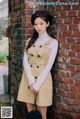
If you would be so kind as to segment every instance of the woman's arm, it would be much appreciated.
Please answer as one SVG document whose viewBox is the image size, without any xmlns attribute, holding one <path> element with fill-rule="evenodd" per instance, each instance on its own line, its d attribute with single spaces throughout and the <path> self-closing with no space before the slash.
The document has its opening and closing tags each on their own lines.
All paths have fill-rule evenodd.
<svg viewBox="0 0 80 119">
<path fill-rule="evenodd" d="M 23 64 L 24 71 L 26 75 L 27 79 L 28 77 L 29 85 L 30 85 L 34 83 L 35 81 L 33 75 L 31 73 L 30 64 L 29 66 L 28 60 L 28 56 L 26 52 L 24 51 Z"/>
<path fill-rule="evenodd" d="M 28 55 L 25 49 L 24 51 L 23 64 L 24 71 L 26 75 L 26 76 L 28 79 L 29 85 L 33 85 L 31 84 L 35 83 L 34 77 L 33 76 L 31 72 L 30 66 L 28 62 Z M 31 38 L 29 38 L 26 42 L 26 46 L 27 46 Z"/>
<path fill-rule="evenodd" d="M 43 82 L 47 76 L 50 71 L 55 60 L 55 59 L 57 52 L 58 48 L 58 44 L 57 40 L 54 40 L 50 45 L 49 47 L 51 48 L 51 51 L 47 64 L 40 75 L 39 76 L 36 83 L 35 84 L 34 83 L 32 87 L 37 91 L 39 91 L 40 88 Z"/>
</svg>

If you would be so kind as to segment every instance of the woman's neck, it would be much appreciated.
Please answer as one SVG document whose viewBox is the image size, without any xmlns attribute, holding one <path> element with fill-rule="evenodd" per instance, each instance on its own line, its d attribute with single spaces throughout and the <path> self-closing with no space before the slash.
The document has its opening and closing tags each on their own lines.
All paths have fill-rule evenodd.
<svg viewBox="0 0 80 119">
<path fill-rule="evenodd" d="M 38 38 L 37 39 L 36 43 L 40 44 L 44 44 L 46 41 L 47 43 L 47 41 L 50 37 L 47 32 L 43 32 L 45 33 L 40 33 Z"/>
<path fill-rule="evenodd" d="M 44 33 L 40 33 L 38 38 L 42 39 L 46 37 L 46 38 L 49 37 L 48 33 L 45 31 Z"/>
</svg>

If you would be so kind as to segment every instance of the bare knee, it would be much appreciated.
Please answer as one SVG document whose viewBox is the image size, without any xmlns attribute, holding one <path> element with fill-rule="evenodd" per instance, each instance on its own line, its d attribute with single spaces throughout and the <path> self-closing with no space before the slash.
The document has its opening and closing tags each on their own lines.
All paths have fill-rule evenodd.
<svg viewBox="0 0 80 119">
<path fill-rule="evenodd" d="M 27 108 L 28 112 L 32 111 L 34 109 L 34 105 L 30 103 L 26 103 Z"/>
</svg>

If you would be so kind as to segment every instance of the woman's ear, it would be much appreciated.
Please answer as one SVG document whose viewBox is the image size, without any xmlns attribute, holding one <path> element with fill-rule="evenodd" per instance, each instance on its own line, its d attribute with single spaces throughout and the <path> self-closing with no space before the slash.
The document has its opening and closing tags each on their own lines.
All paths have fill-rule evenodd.
<svg viewBox="0 0 80 119">
<path fill-rule="evenodd" d="M 50 25 L 50 22 L 48 20 L 47 27 Z"/>
</svg>

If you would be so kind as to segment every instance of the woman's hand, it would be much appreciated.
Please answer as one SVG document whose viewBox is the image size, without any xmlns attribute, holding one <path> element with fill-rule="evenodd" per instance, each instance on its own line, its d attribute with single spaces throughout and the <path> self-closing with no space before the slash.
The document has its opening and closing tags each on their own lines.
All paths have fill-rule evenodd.
<svg viewBox="0 0 80 119">
<path fill-rule="evenodd" d="M 37 93 L 37 92 L 31 85 L 29 89 L 33 92 L 36 93 Z"/>
<path fill-rule="evenodd" d="M 32 92 L 37 93 L 37 91 L 32 87 L 34 83 L 30 84 L 28 87 Z"/>
</svg>

